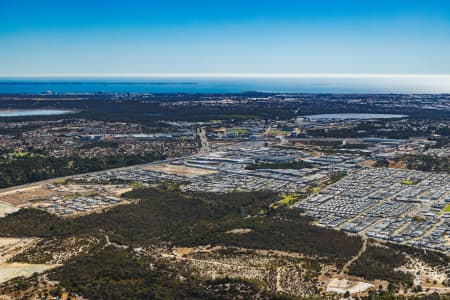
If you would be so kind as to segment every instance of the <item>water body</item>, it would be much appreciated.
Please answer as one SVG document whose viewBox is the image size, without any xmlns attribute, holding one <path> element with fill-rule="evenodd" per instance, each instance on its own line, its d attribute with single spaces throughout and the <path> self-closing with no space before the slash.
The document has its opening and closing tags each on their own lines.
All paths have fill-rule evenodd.
<svg viewBox="0 0 450 300">
<path fill-rule="evenodd" d="M 322 114 L 310 115 L 302 116 L 311 120 L 321 121 L 322 120 L 360 120 L 381 119 L 385 119 L 404 118 L 408 116 L 406 115 L 394 114 L 384 114 L 364 113 L 336 113 L 332 114 Z"/>
<path fill-rule="evenodd" d="M 137 77 L 129 78 L 59 78 L 28 78 L 14 79 L 0 78 L 0 93 L 20 93 L 37 94 L 46 91 L 51 91 L 59 93 L 96 93 L 100 92 L 109 93 L 238 93 L 250 91 L 285 93 L 450 93 L 450 76 L 426 77 L 359 77 L 355 75 L 355 77 L 331 77 L 257 78 L 246 77 L 242 78 L 233 78 L 229 77 L 219 78 L 192 77 L 148 78 Z"/>
<path fill-rule="evenodd" d="M 37 116 L 43 116 L 60 115 L 72 113 L 74 112 L 70 110 L 50 109 L 16 109 L 13 110 L 0 110 L 0 117 L 16 117 Z"/>
</svg>

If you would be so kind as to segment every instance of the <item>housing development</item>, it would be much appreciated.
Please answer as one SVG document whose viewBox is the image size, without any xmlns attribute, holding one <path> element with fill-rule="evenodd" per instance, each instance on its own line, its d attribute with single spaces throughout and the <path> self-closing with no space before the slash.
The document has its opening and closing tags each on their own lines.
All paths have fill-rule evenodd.
<svg viewBox="0 0 450 300">
<path fill-rule="evenodd" d="M 302 194 L 308 194 L 307 188 L 313 184 L 317 186 L 327 182 L 336 173 L 347 174 L 343 179 L 297 201 L 292 207 L 302 209 L 320 225 L 371 238 L 416 246 L 450 253 L 450 175 L 446 173 L 435 173 L 394 169 L 361 167 L 364 158 L 354 155 L 325 155 L 312 157 L 293 150 L 265 147 L 259 142 L 248 142 L 231 146 L 211 152 L 142 166 L 102 172 L 91 175 L 74 176 L 71 180 L 81 183 L 100 183 L 107 184 L 103 189 L 112 190 L 117 187 L 108 183 L 123 182 L 157 183 L 166 181 L 183 182 L 182 189 L 186 191 L 224 193 L 235 191 L 249 191 L 268 190 L 292 195 L 294 200 Z M 117 204 L 118 198 L 99 199 L 95 197 L 90 200 L 83 197 L 66 200 L 59 206 L 47 206 L 46 209 L 51 212 L 57 210 L 66 215 L 97 208 L 103 204 Z M 249 170 L 245 168 L 257 161 L 261 163 L 287 163 L 299 160 L 315 165 L 297 170 L 287 169 L 268 169 Z M 70 190 L 75 191 L 71 186 Z"/>
<path fill-rule="evenodd" d="M 116 295 L 114 290 L 104 286 L 95 272 L 110 272 L 119 260 L 124 263 L 123 281 L 132 273 L 167 276 L 183 286 L 188 281 L 206 295 L 214 297 L 226 291 L 231 297 L 269 299 L 280 296 L 296 299 L 315 296 L 331 299 L 392 295 L 408 297 L 420 295 L 444 297 L 450 293 L 450 159 L 450 95 L 406 95 L 314 95 L 305 94 L 201 95 L 194 99 L 187 95 L 157 95 L 136 94 L 62 95 L 47 94 L 34 97 L 27 95 L 11 100 L 4 94 L 2 105 L 32 114 L 32 110 L 17 107 L 36 102 L 37 110 L 64 109 L 71 113 L 41 117 L 3 117 L 0 137 L 0 299 L 31 298 L 80 299 L 94 299 L 99 295 Z M 108 113 L 100 117 L 93 113 L 101 109 L 108 109 Z M 76 96 L 87 97 L 83 100 L 59 100 Z M 90 278 L 90 289 L 82 288 L 89 283 L 82 278 Z M 189 110 L 193 115 L 186 116 L 179 111 Z M 267 117 L 275 109 L 277 117 Z M 151 287 L 162 285 L 152 280 Z"/>
<path fill-rule="evenodd" d="M 450 178 L 448 173 L 431 173 L 390 169 L 364 169 L 353 173 L 337 183 L 324 189 L 304 202 L 296 204 L 295 207 L 305 209 L 309 215 L 317 219 L 320 225 L 342 230 L 351 233 L 364 235 L 368 237 L 448 252 L 450 251 L 449 236 L 450 230 L 449 225 L 450 217 L 448 213 L 450 206 Z"/>
</svg>

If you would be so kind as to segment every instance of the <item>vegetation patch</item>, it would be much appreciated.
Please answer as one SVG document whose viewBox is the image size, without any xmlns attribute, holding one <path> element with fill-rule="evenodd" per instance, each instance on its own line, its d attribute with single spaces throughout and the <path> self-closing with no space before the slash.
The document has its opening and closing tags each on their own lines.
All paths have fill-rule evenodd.
<svg viewBox="0 0 450 300">
<path fill-rule="evenodd" d="M 415 183 L 411 180 L 406 179 L 404 180 L 403 180 L 400 182 L 404 185 L 414 185 Z"/>
<path fill-rule="evenodd" d="M 249 129 L 241 128 L 232 128 L 228 130 L 230 133 L 241 134 L 247 134 L 249 133 Z"/>
<path fill-rule="evenodd" d="M 277 203 L 284 205 L 289 205 L 297 201 L 298 200 L 299 194 L 282 194 L 282 199 Z"/>
<path fill-rule="evenodd" d="M 112 242 L 135 247 L 140 247 L 163 241 L 182 247 L 192 247 L 202 245 L 219 245 L 268 250 L 277 250 L 303 253 L 331 263 L 341 264 L 357 253 L 362 244 L 360 238 L 348 236 L 341 232 L 312 225 L 310 218 L 302 216 L 298 210 L 280 208 L 275 210 L 269 206 L 278 199 L 277 194 L 266 192 L 235 192 L 221 195 L 208 193 L 198 194 L 185 193 L 175 189 L 139 188 L 125 194 L 125 197 L 135 200 L 136 204 L 118 206 L 104 213 L 82 216 L 75 219 L 63 219 L 36 209 L 23 209 L 0 220 L 0 236 L 21 236 L 44 237 L 67 236 L 75 234 L 108 234 Z M 245 228 L 253 230 L 244 235 L 232 235 L 225 232 L 237 228 Z M 258 214 L 263 209 L 265 214 Z"/>
<path fill-rule="evenodd" d="M 289 131 L 283 130 L 282 130 L 273 129 L 269 130 L 267 134 L 270 135 L 275 136 L 282 135 L 286 135 L 290 132 Z"/>
<path fill-rule="evenodd" d="M 361 257 L 349 266 L 349 274 L 352 275 L 359 276 L 368 280 L 385 280 L 395 284 L 401 284 L 408 287 L 412 287 L 413 283 L 413 276 L 408 274 L 394 270 L 407 262 L 405 255 L 398 251 L 394 251 L 390 248 L 375 246 L 369 246 L 365 252 L 361 256 Z"/>
<path fill-rule="evenodd" d="M 442 211 L 445 213 L 450 213 L 450 204 L 446 204 Z"/>
<path fill-rule="evenodd" d="M 275 299 L 276 296 L 259 290 L 257 286 L 247 281 L 239 279 L 230 279 L 226 278 L 214 281 L 202 280 L 197 279 L 162 262 L 148 257 L 138 257 L 131 251 L 108 247 L 103 250 L 99 251 L 92 255 L 82 255 L 70 261 L 64 266 L 50 273 L 50 279 L 58 281 L 68 291 L 90 299 L 247 299 L 251 298 L 270 299 Z"/>
<path fill-rule="evenodd" d="M 150 162 L 163 159 L 166 157 L 156 152 L 153 152 L 140 155 L 114 155 L 102 157 L 85 158 L 81 157 L 62 157 L 60 158 L 42 155 L 31 155 L 19 156 L 14 159 L 0 159 L 0 188 L 30 183 L 53 178 L 97 171 L 114 168 L 122 167 Z"/>
<path fill-rule="evenodd" d="M 28 152 L 13 152 L 15 153 L 11 153 L 10 156 L 14 158 L 21 158 L 29 156 L 32 153 Z"/>
</svg>

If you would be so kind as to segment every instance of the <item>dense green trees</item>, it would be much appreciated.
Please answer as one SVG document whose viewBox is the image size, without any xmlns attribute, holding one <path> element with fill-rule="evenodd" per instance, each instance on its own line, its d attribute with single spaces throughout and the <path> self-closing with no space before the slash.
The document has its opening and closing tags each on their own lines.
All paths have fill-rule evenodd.
<svg viewBox="0 0 450 300">
<path fill-rule="evenodd" d="M 442 156 L 442 158 L 430 155 L 411 155 L 404 158 L 407 164 L 407 168 L 414 170 L 433 172 L 450 172 L 450 159 Z"/>
<path fill-rule="evenodd" d="M 42 155 L 35 155 L 10 159 L 0 159 L 0 188 L 23 184 L 59 177 L 121 167 L 149 162 L 162 159 L 165 157 L 158 153 L 146 153 L 141 155 L 113 155 L 109 156 L 88 158 L 76 157 L 65 157 L 59 158 Z"/>
<path fill-rule="evenodd" d="M 279 297 L 261 290 L 253 284 L 245 280 L 225 278 L 213 281 L 197 279 L 186 273 L 175 269 L 174 267 L 148 257 L 137 257 L 134 252 L 115 248 L 110 246 L 92 255 L 83 255 L 75 258 L 62 267 L 50 273 L 50 278 L 59 281 L 63 287 L 70 291 L 91 299 L 195 299 L 269 299 L 291 299 L 288 297 Z"/>
<path fill-rule="evenodd" d="M 299 210 L 281 209 L 274 211 L 269 208 L 270 204 L 277 200 L 277 195 L 268 192 L 232 193 L 223 195 L 183 193 L 176 189 L 139 188 L 127 194 L 127 198 L 140 199 L 137 204 L 119 206 L 103 214 L 94 214 L 72 219 L 63 220 L 44 212 L 30 209 L 22 210 L 5 218 L 0 219 L 0 236 L 34 236 L 45 237 L 87 233 L 96 233 L 100 230 L 109 235 L 111 240 L 125 245 L 138 246 L 147 245 L 158 240 L 181 246 L 214 245 L 224 245 L 258 249 L 271 249 L 304 253 L 332 263 L 341 264 L 357 253 L 362 244 L 359 238 L 347 236 L 343 233 L 311 225 L 310 219 L 300 215 Z M 241 235 L 229 234 L 225 232 L 237 228 L 250 228 L 251 232 Z M 262 209 L 269 212 L 265 215 L 258 214 Z"/>
<path fill-rule="evenodd" d="M 335 231 L 317 227 L 310 224 L 310 219 L 301 216 L 297 210 L 270 210 L 269 205 L 277 200 L 277 195 L 269 192 L 239 192 L 222 195 L 206 193 L 198 194 L 180 192 L 176 187 L 167 186 L 163 188 L 140 188 L 128 193 L 127 197 L 138 200 L 136 204 L 119 206 L 102 214 L 94 214 L 73 219 L 63 219 L 35 209 L 23 209 L 0 220 L 0 236 L 67 237 L 82 234 L 95 235 L 101 239 L 107 233 L 111 241 L 131 247 L 145 246 L 160 242 L 168 242 L 173 245 L 184 246 L 211 245 L 224 245 L 258 249 L 271 249 L 298 252 L 317 257 L 317 261 L 324 261 L 341 265 L 358 251 L 361 246 L 361 240 Z M 201 281 L 182 273 L 184 280 L 179 280 L 180 272 L 146 258 L 136 258 L 133 253 L 122 249 L 107 248 L 102 251 L 100 247 L 89 254 L 76 257 L 60 268 L 51 273 L 51 278 L 58 281 L 67 289 L 91 299 L 195 299 L 251 299 L 257 296 L 262 299 L 288 299 L 267 294 L 249 283 L 239 280 L 223 279 L 217 282 Z M 231 234 L 226 231 L 237 228 L 248 228 L 253 230 L 246 234 Z M 263 215 L 259 214 L 261 208 L 268 209 L 268 213 Z"/>
<path fill-rule="evenodd" d="M 392 283 L 401 284 L 412 288 L 413 280 L 412 276 L 399 271 L 395 271 L 395 268 L 399 267 L 406 263 L 406 256 L 400 252 L 392 250 L 392 248 L 376 246 L 369 246 L 357 261 L 350 265 L 349 270 L 349 274 L 359 276 L 371 280 L 379 279 L 382 280 L 386 280 Z"/>
<path fill-rule="evenodd" d="M 0 220 L 0 236 L 68 237 L 75 235 L 96 235 L 100 240 L 107 234 L 111 241 L 130 247 L 138 247 L 164 242 L 177 246 L 222 245 L 256 249 L 279 250 L 303 253 L 316 258 L 315 263 L 320 262 L 335 264 L 339 268 L 360 250 L 362 243 L 359 238 L 348 236 L 341 232 L 310 225 L 311 220 L 290 209 L 269 209 L 270 204 L 279 199 L 276 194 L 269 192 L 238 192 L 221 195 L 209 193 L 182 193 L 176 186 L 166 185 L 155 188 L 137 188 L 124 196 L 136 200 L 136 204 L 119 206 L 102 214 L 94 214 L 72 219 L 63 219 L 35 209 L 23 209 Z M 116 299 L 120 298 L 135 299 L 187 299 L 192 298 L 231 299 L 238 296 L 246 295 L 250 298 L 262 292 L 249 283 L 227 279 L 223 282 L 210 282 L 198 280 L 175 269 L 147 258 L 137 257 L 129 250 L 97 247 L 90 254 L 73 258 L 64 266 L 52 272 L 51 276 L 69 290 L 93 299 Z M 391 245 L 380 247 L 370 245 L 360 258 L 350 266 L 349 273 L 369 280 L 380 279 L 393 283 L 391 290 L 401 285 L 412 286 L 412 276 L 394 270 L 406 262 L 404 252 L 416 255 L 416 249 L 405 246 Z M 448 264 L 448 257 L 427 250 L 428 263 L 433 265 Z M 226 232 L 237 228 L 247 228 L 253 230 L 244 234 L 231 234 Z M 372 299 L 389 299 L 388 294 L 372 295 Z M 232 288 L 224 292 L 223 285 L 231 283 Z M 181 275 L 186 279 L 179 281 L 177 275 Z M 264 293 L 264 299 L 273 297 Z M 262 208 L 266 210 L 264 214 L 260 213 Z"/>
</svg>

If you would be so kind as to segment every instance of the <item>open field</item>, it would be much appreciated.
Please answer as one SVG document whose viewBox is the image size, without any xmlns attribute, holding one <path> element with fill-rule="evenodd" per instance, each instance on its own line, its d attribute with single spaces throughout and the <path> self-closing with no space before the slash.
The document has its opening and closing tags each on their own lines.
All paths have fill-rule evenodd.
<svg viewBox="0 0 450 300">
<path fill-rule="evenodd" d="M 353 294 L 363 292 L 373 287 L 374 287 L 374 285 L 369 283 L 363 282 L 355 282 L 349 281 L 346 279 L 342 279 L 334 278 L 329 281 L 327 288 L 327 291 L 332 292 L 334 292 L 339 294 L 343 294 L 347 291 L 348 291 Z"/>
<path fill-rule="evenodd" d="M 239 134 L 247 134 L 249 133 L 249 129 L 243 128 L 233 128 L 229 129 L 229 132 Z"/>
<path fill-rule="evenodd" d="M 286 135 L 290 132 L 288 131 L 282 130 L 272 129 L 267 132 L 267 135 L 273 136 L 282 135 Z"/>
<path fill-rule="evenodd" d="M 118 197 L 122 194 L 131 191 L 132 187 L 125 185 L 81 184 L 73 183 L 69 183 L 64 180 L 55 180 L 51 181 L 46 181 L 21 187 L 17 189 L 8 188 L 6 191 L 0 192 L 0 218 L 7 214 L 12 213 L 24 207 L 33 207 L 45 210 L 59 215 L 70 216 L 77 216 L 99 211 L 100 212 L 122 202 Z M 107 203 L 101 201 L 109 197 Z"/>
<path fill-rule="evenodd" d="M 7 263 L 3 264 L 0 264 L 0 284 L 13 278 L 21 276 L 28 277 L 36 273 L 40 273 L 53 268 L 57 267 L 58 265 L 33 264 L 20 263 Z"/>
<path fill-rule="evenodd" d="M 35 239 L 31 238 L 0 238 L 0 265 L 17 254 L 21 252 L 27 248 L 31 246 Z"/>
<path fill-rule="evenodd" d="M 27 249 L 34 243 L 36 239 L 30 238 L 0 238 L 0 284 L 11 279 L 19 276 L 23 276 L 28 277 L 37 272 L 39 273 L 57 266 L 58 265 L 29 264 L 21 263 L 8 263 L 7 261 L 11 258 Z"/>
<path fill-rule="evenodd" d="M 29 201 L 41 198 L 49 197 L 53 194 L 49 190 L 44 188 L 40 183 L 33 185 L 17 189 L 7 191 L 0 193 L 0 201 L 10 204 L 14 206 L 21 206 L 25 204 Z"/>
<path fill-rule="evenodd" d="M 34 243 L 36 239 L 30 238 L 0 238 L 0 283 L 7 281 L 11 279 L 19 276 L 23 276 L 27 277 L 32 275 L 36 272 L 40 273 L 46 270 L 56 267 L 56 265 L 27 264 L 21 263 L 8 263 L 7 261 L 11 258 L 27 249 Z"/>
<path fill-rule="evenodd" d="M 197 176 L 213 174 L 217 173 L 216 171 L 204 169 L 189 167 L 179 165 L 165 164 L 160 164 L 156 165 L 151 165 L 144 167 L 142 169 L 160 172 L 168 174 L 175 174 L 180 176 L 193 177 Z"/>
<path fill-rule="evenodd" d="M 0 217 L 4 217 L 7 214 L 15 212 L 15 211 L 19 209 L 8 204 L 0 202 Z"/>
</svg>

